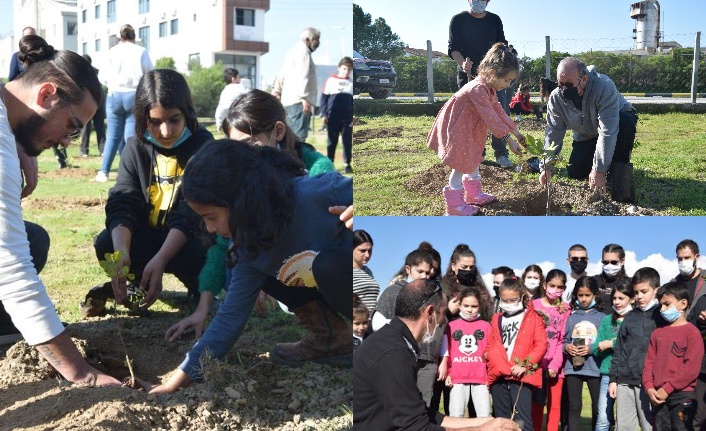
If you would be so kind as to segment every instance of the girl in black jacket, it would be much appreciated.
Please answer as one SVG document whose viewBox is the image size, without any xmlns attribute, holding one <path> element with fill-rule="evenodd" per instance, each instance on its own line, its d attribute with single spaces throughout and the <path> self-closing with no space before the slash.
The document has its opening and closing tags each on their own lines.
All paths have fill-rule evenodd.
<svg viewBox="0 0 706 431">
<path fill-rule="evenodd" d="M 106 228 L 95 238 L 94 245 L 98 259 L 103 260 L 107 252 L 122 251 L 122 266 L 128 266 L 136 278 L 135 285 L 147 293 L 140 305 L 145 309 L 153 304 L 162 288 L 162 277 L 165 272 L 173 274 L 185 285 L 194 304 L 198 302 L 198 276 L 205 258 L 205 251 L 199 240 L 193 236 L 200 220 L 183 199 L 179 188 L 186 163 L 201 147 L 203 143 L 213 139 L 212 134 L 198 124 L 188 84 L 180 73 L 166 69 L 157 69 L 143 75 L 137 87 L 135 104 L 136 130 L 135 136 L 129 139 L 121 156 L 117 182 L 110 191 L 106 206 Z M 121 277 L 112 280 L 116 303 L 122 303 L 126 296 L 126 279 Z"/>
</svg>

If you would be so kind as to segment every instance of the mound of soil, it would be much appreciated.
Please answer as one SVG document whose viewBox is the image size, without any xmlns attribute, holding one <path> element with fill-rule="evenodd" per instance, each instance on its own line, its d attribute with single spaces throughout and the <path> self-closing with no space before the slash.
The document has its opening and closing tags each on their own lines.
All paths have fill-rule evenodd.
<svg viewBox="0 0 706 431">
<path fill-rule="evenodd" d="M 51 178 L 86 178 L 92 180 L 96 174 L 96 170 L 91 168 L 83 168 L 76 166 L 68 166 L 67 168 L 52 170 L 42 174 L 42 177 Z"/>
<path fill-rule="evenodd" d="M 174 430 L 228 430 L 232 429 L 271 430 L 349 429 L 353 425 L 350 409 L 352 398 L 352 374 L 350 369 L 337 369 L 315 364 L 308 364 L 300 368 L 290 368 L 271 363 L 267 350 L 255 347 L 257 342 L 245 332 L 225 361 L 204 361 L 206 381 L 180 390 L 174 394 L 157 396 L 127 388 L 100 388 L 69 384 L 58 377 L 56 373 L 35 350 L 22 341 L 7 349 L 5 358 L 0 354 L 0 430 L 44 430 L 48 429 L 135 430 L 153 429 Z M 129 374 L 120 342 L 116 332 L 119 324 L 137 376 L 154 383 L 166 378 L 168 373 L 178 366 L 194 342 L 192 335 L 171 343 L 164 341 L 164 331 L 181 317 L 166 313 L 153 313 L 145 317 L 107 316 L 69 325 L 67 331 L 90 364 L 103 371 L 121 379 Z M 272 321 L 254 313 L 247 325 L 263 325 Z"/>
<path fill-rule="evenodd" d="M 359 118 L 355 117 L 353 119 L 352 125 L 355 126 L 363 125 L 367 124 L 367 122 Z"/>
<path fill-rule="evenodd" d="M 485 162 L 480 167 L 482 179 L 483 191 L 495 195 L 498 200 L 481 208 L 480 215 L 517 215 L 532 216 L 547 215 L 547 188 L 539 185 L 537 175 L 527 179 L 511 170 L 501 169 L 498 164 Z M 552 179 L 549 215 L 652 215 L 653 211 L 633 205 L 612 201 L 609 194 L 603 195 L 589 190 L 585 182 L 574 181 L 554 175 Z M 405 188 L 412 193 L 417 193 L 429 198 L 434 209 L 438 209 L 438 215 L 444 215 L 444 205 L 441 189 L 447 183 L 451 170 L 446 165 L 439 163 L 404 183 Z"/>
<path fill-rule="evenodd" d="M 353 145 L 366 142 L 371 139 L 401 137 L 405 127 L 399 126 L 398 127 L 384 128 L 372 129 L 358 130 L 354 132 L 353 137 Z"/>
<path fill-rule="evenodd" d="M 57 199 L 51 199 L 35 198 L 31 196 L 22 201 L 23 208 L 28 209 L 39 209 L 49 211 L 54 211 L 70 213 L 76 211 L 96 213 L 104 213 L 105 197 L 99 196 L 94 198 L 90 197 L 77 197 Z"/>
</svg>

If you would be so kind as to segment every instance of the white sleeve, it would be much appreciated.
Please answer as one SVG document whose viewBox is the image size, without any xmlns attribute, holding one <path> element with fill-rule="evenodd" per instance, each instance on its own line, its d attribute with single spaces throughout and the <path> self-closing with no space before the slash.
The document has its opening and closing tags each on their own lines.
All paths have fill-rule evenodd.
<svg viewBox="0 0 706 431">
<path fill-rule="evenodd" d="M 380 329 L 386 324 L 388 324 L 391 320 L 392 319 L 388 319 L 379 312 L 374 312 L 372 320 L 372 327 L 373 331 L 376 331 Z"/>
<path fill-rule="evenodd" d="M 34 345 L 50 340 L 63 332 L 64 328 L 46 291 L 45 287 L 38 276 L 31 257 L 21 209 L 21 173 L 15 140 L 7 119 L 7 112 L 4 104 L 0 104 L 0 299 L 15 325 L 29 344 Z"/>
<path fill-rule="evenodd" d="M 440 357 L 449 356 L 448 347 L 448 338 L 445 333 L 443 337 L 442 336 L 442 341 L 440 347 Z"/>
</svg>

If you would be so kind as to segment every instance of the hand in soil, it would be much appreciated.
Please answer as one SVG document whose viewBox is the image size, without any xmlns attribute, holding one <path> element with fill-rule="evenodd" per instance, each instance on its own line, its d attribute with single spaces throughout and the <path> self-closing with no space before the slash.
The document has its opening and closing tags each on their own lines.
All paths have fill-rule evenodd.
<svg viewBox="0 0 706 431">
<path fill-rule="evenodd" d="M 592 170 L 589 176 L 589 188 L 592 190 L 596 190 L 603 194 L 605 193 L 606 189 L 606 173 L 602 172 L 598 172 L 594 170 Z"/>
<path fill-rule="evenodd" d="M 198 309 L 196 311 L 169 328 L 165 335 L 165 339 L 171 342 L 180 338 L 182 334 L 193 327 L 197 340 L 201 336 L 204 330 L 206 322 L 207 314 L 201 314 Z"/>
</svg>

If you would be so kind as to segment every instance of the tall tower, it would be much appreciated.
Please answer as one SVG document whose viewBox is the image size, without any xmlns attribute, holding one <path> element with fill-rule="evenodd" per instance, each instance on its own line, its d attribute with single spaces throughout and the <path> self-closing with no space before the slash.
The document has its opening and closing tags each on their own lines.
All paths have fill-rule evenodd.
<svg viewBox="0 0 706 431">
<path fill-rule="evenodd" d="M 633 38 L 636 39 L 636 49 L 652 51 L 656 50 L 659 45 L 660 31 L 660 7 L 658 0 L 647 0 L 631 4 L 631 18 L 636 20 Z"/>
</svg>

